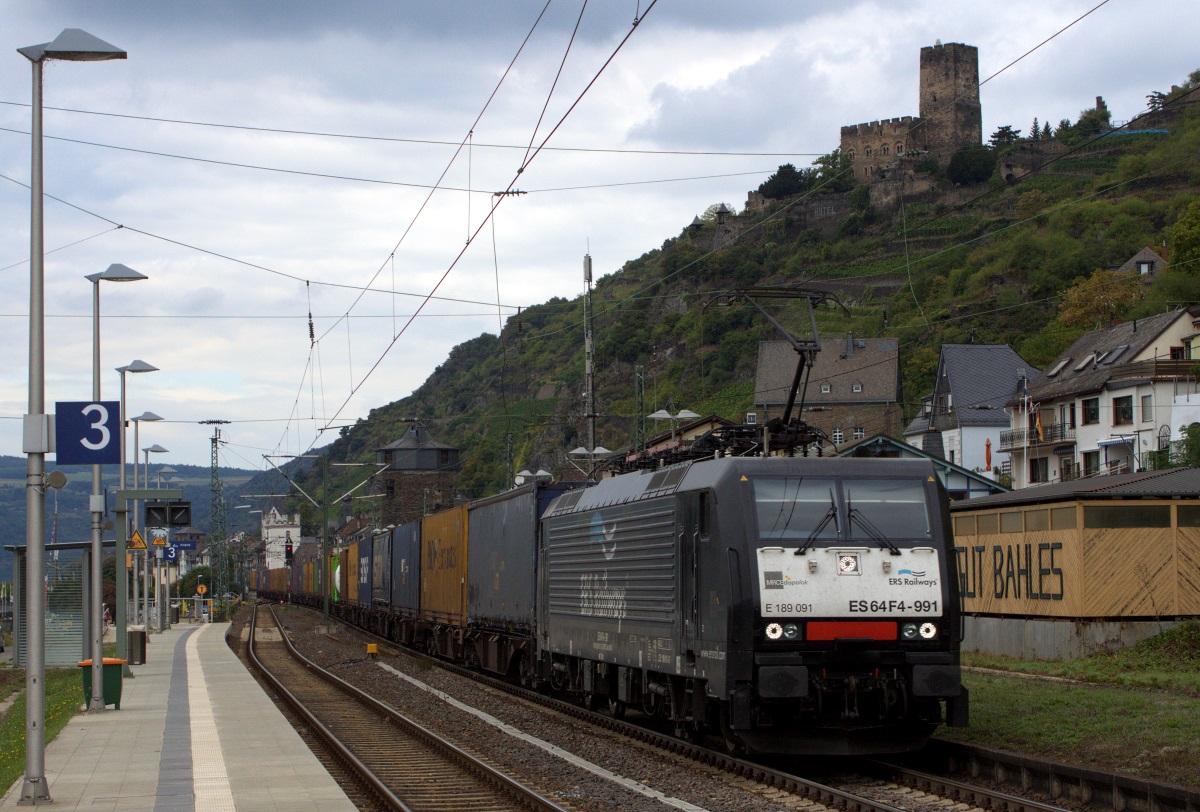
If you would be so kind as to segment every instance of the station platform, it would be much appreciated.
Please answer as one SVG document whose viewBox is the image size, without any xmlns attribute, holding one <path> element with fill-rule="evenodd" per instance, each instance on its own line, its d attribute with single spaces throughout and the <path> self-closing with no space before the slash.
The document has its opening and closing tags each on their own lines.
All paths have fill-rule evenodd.
<svg viewBox="0 0 1200 812">
<path fill-rule="evenodd" d="M 130 666 L 134 678 L 124 678 L 120 710 L 77 714 L 46 748 L 45 769 L 54 810 L 202 812 L 295 812 L 300 809 L 355 811 L 355 807 L 224 641 L 228 624 L 180 624 L 150 638 L 145 665 Z M 23 776 L 0 799 L 0 810 L 30 809 L 30 805 L 19 805 Z"/>
</svg>

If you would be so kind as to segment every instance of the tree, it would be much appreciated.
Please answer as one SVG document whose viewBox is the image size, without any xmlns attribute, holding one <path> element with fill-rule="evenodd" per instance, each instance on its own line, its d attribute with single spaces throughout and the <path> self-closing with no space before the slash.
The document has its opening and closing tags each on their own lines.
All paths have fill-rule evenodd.
<svg viewBox="0 0 1200 812">
<path fill-rule="evenodd" d="M 1031 126 L 1029 139 L 1032 141 L 1037 141 L 1041 140 L 1041 130 L 1038 118 L 1035 116 Z"/>
<path fill-rule="evenodd" d="M 1160 111 L 1168 98 L 1167 94 L 1157 91 L 1152 91 L 1147 97 L 1147 106 L 1150 111 Z"/>
<path fill-rule="evenodd" d="M 1016 143 L 1020 138 L 1021 130 L 1015 130 L 1009 125 L 1001 125 L 992 135 L 989 139 L 990 144 L 998 150 Z"/>
<path fill-rule="evenodd" d="M 1051 126 L 1048 120 L 1043 124 L 1042 140 L 1051 140 L 1053 136 Z"/>
<path fill-rule="evenodd" d="M 790 162 L 779 166 L 778 170 L 758 187 L 758 192 L 768 199 L 778 199 L 800 194 L 808 190 L 812 185 L 817 172 L 813 169 L 799 170 Z"/>
<path fill-rule="evenodd" d="M 1060 307 L 1059 320 L 1064 326 L 1084 327 L 1111 322 L 1142 298 L 1144 289 L 1139 275 L 1098 268 L 1090 277 L 1077 279 L 1066 292 Z"/>
<path fill-rule="evenodd" d="M 995 157 L 992 150 L 984 145 L 971 145 L 960 148 L 952 157 L 947 170 L 949 179 L 955 184 L 971 184 L 985 181 L 993 174 L 995 167 Z"/>
<path fill-rule="evenodd" d="M 848 153 L 843 153 L 839 148 L 816 159 L 813 164 L 817 171 L 816 179 L 820 191 L 831 192 L 844 192 L 849 191 L 857 184 L 853 167 L 853 161 Z"/>
<path fill-rule="evenodd" d="M 1061 119 L 1054 133 L 1054 138 L 1060 140 L 1061 140 L 1070 135 L 1073 126 L 1069 119 L 1063 118 L 1065 119 Z"/>
<path fill-rule="evenodd" d="M 1191 263 L 1187 270 L 1191 275 L 1200 275 L 1200 201 L 1191 204 L 1177 220 L 1171 229 L 1171 267 L 1179 267 Z"/>
</svg>

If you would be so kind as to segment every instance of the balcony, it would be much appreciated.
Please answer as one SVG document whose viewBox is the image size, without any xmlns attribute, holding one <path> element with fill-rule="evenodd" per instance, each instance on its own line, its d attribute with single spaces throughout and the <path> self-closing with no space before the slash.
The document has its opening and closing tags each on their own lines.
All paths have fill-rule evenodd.
<svg viewBox="0 0 1200 812">
<path fill-rule="evenodd" d="M 1064 424 L 1053 423 L 1043 425 L 1042 437 L 1039 439 L 1036 429 L 1020 429 L 1002 432 L 1000 438 L 1000 451 L 1011 451 L 1018 448 L 1029 447 L 1036 447 L 1048 444 L 1055 444 L 1067 442 L 1075 443 L 1075 427 Z"/>
</svg>

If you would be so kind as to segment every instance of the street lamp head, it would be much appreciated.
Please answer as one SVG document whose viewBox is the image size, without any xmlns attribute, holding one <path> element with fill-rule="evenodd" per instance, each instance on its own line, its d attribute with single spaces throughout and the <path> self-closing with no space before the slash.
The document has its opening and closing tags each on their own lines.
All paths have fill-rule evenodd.
<svg viewBox="0 0 1200 812">
<path fill-rule="evenodd" d="M 127 52 L 118 48 L 80 29 L 65 29 L 53 42 L 16 49 L 32 62 L 39 62 L 46 58 L 70 61 L 98 61 L 127 59 Z"/>
<path fill-rule="evenodd" d="M 651 414 L 647 415 L 648 418 L 658 420 L 667 420 L 672 419 L 672 415 L 664 409 L 661 409 Z"/>
<path fill-rule="evenodd" d="M 165 419 L 152 412 L 146 411 L 142 415 L 130 418 L 133 422 L 154 422 L 161 421 Z"/>
<path fill-rule="evenodd" d="M 142 449 L 144 452 L 157 453 L 167 453 L 169 450 L 158 444 Z M 175 473 L 174 469 L 168 470 L 168 467 L 164 467 L 159 473 Z"/>
<path fill-rule="evenodd" d="M 86 275 L 86 278 L 96 284 L 101 281 L 122 282 L 126 282 L 143 280 L 149 278 L 144 275 L 122 264 L 114 263 L 109 268 L 102 272 Z"/>
<path fill-rule="evenodd" d="M 140 373 L 157 371 L 160 369 L 150 364 L 139 359 L 136 359 L 129 364 L 125 366 L 117 368 L 117 371 L 123 374 L 127 372 L 132 373 Z"/>
<path fill-rule="evenodd" d="M 695 419 L 700 417 L 700 415 L 690 410 L 684 409 L 674 416 L 679 419 Z"/>
</svg>

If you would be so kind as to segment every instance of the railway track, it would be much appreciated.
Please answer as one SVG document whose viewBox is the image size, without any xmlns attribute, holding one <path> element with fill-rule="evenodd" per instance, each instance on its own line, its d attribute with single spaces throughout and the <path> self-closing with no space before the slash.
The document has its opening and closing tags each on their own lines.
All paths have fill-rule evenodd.
<svg viewBox="0 0 1200 812">
<path fill-rule="evenodd" d="M 273 608 L 265 616 L 255 607 L 251 621 L 248 651 L 250 660 L 279 695 L 361 780 L 387 809 L 416 812 L 427 810 L 535 810 L 547 812 L 567 812 L 566 808 L 543 796 L 412 721 L 303 657 L 279 631 Z M 270 640 L 258 640 L 260 623 L 266 636 Z"/>
<path fill-rule="evenodd" d="M 1019 786 L 1010 792 L 932 775 L 900 764 L 869 763 L 860 759 L 844 766 L 860 774 L 840 777 L 824 783 L 764 764 L 734 756 L 701 743 L 691 743 L 661 731 L 565 702 L 406 648 L 339 621 L 356 634 L 379 643 L 382 651 L 400 653 L 426 665 L 433 665 L 487 687 L 646 744 L 679 758 L 681 763 L 694 762 L 733 776 L 734 783 L 761 785 L 803 800 L 796 808 L 814 809 L 820 807 L 861 812 L 916 812 L 951 808 L 961 810 L 993 809 L 1008 812 L 1064 812 L 1062 807 L 1017 795 Z"/>
</svg>

